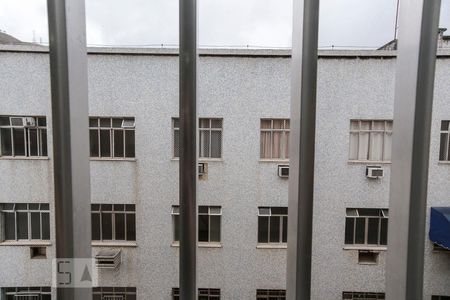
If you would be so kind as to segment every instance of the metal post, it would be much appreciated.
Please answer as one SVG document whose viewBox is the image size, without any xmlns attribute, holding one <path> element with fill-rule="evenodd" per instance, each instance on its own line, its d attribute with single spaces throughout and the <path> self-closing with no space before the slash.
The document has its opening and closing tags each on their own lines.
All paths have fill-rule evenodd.
<svg viewBox="0 0 450 300">
<path fill-rule="evenodd" d="M 317 68 L 319 0 L 294 0 L 294 14 L 292 64 L 291 99 L 291 125 L 290 164 L 288 226 L 287 275 L 287 299 L 310 299 L 311 291 L 311 258 L 314 175 L 315 139 Z"/>
<path fill-rule="evenodd" d="M 425 230 L 430 136 L 432 116 L 432 106 L 434 82 L 440 0 L 409 0 L 401 3 L 400 8 L 400 17 L 395 99 L 392 156 L 392 165 L 390 191 L 388 247 L 386 270 L 386 289 L 387 299 L 394 300 L 404 299 L 406 300 L 423 299 L 423 278 Z"/>
<path fill-rule="evenodd" d="M 197 5 L 196 0 L 179 0 L 179 37 L 180 41 L 179 70 L 179 86 L 180 100 L 179 104 L 180 114 L 180 178 L 179 182 L 180 186 L 180 257 L 180 295 L 182 300 L 196 300 L 196 276 L 197 218 L 196 195 L 197 169 L 197 132 L 196 99 L 197 45 Z"/>
<path fill-rule="evenodd" d="M 87 62 L 85 24 L 85 8 L 84 1 L 78 0 L 48 0 L 48 14 L 49 32 L 52 110 L 53 153 L 55 196 L 56 258 L 91 258 L 90 181 L 89 152 L 88 111 Z M 57 300 L 81 300 L 92 299 L 92 292 L 90 288 L 57 288 Z"/>
</svg>

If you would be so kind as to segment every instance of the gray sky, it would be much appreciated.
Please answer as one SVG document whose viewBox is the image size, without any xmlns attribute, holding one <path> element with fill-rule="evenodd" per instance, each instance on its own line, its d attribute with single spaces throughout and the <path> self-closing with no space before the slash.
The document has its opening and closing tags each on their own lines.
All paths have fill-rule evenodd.
<svg viewBox="0 0 450 300">
<path fill-rule="evenodd" d="M 243 46 L 248 45 L 278 47 L 287 47 L 291 46 L 292 0 L 199 0 L 199 45 L 220 46 Z M 178 36 L 178 0 L 86 0 L 87 26 L 87 44 L 110 45 L 128 45 L 177 44 Z M 373 47 L 380 46 L 393 38 L 395 18 L 396 0 L 321 0 L 319 46 L 335 46 Z M 46 0 L 0 0 L 0 29 L 24 41 L 48 41 L 46 14 Z M 441 27 L 448 27 L 450 36 L 450 0 L 442 0 Z"/>
</svg>

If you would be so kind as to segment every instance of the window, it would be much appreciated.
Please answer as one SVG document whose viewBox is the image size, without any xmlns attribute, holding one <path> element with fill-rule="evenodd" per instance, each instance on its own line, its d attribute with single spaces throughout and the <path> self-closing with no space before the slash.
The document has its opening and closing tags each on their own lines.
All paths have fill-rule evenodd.
<svg viewBox="0 0 450 300">
<path fill-rule="evenodd" d="M 220 206 L 199 206 L 198 215 L 198 242 L 210 242 L 212 243 L 221 241 L 221 217 L 222 211 Z M 173 237 L 174 241 L 179 241 L 179 206 L 172 206 L 173 232 Z"/>
<path fill-rule="evenodd" d="M 288 207 L 258 207 L 258 243 L 273 243 L 277 244 L 282 243 L 287 243 L 287 229 Z"/>
<path fill-rule="evenodd" d="M 440 147 L 439 160 L 442 161 L 450 161 L 450 121 L 443 121 L 441 122 L 440 141 Z"/>
<path fill-rule="evenodd" d="M 2 288 L 0 292 L 0 296 L 5 294 L 5 300 L 19 300 L 17 299 L 24 300 L 51 300 L 51 287 L 10 287 L 8 288 Z"/>
<path fill-rule="evenodd" d="M 90 157 L 97 158 L 135 158 L 135 122 L 134 118 L 115 118 L 89 117 L 90 139 Z"/>
<path fill-rule="evenodd" d="M 260 152 L 260 159 L 267 159 L 284 160 L 289 158 L 288 150 L 289 152 L 289 145 L 290 119 L 261 119 Z"/>
<path fill-rule="evenodd" d="M 7 157 L 45 157 L 48 155 L 47 150 L 47 136 L 46 117 L 4 116 L 0 116 L 0 156 Z"/>
<path fill-rule="evenodd" d="M 199 288 L 198 291 L 198 299 L 201 300 L 216 300 L 220 299 L 220 289 L 209 289 Z M 172 290 L 172 294 L 173 300 L 179 300 L 180 298 L 179 292 L 179 288 L 173 288 Z"/>
<path fill-rule="evenodd" d="M 97 241 L 136 241 L 136 227 L 135 204 L 91 204 L 92 214 L 92 240 Z"/>
<path fill-rule="evenodd" d="M 355 161 L 372 161 L 389 162 L 391 158 L 392 130 L 393 123 L 392 120 L 351 120 L 350 129 L 350 148 L 349 159 Z"/>
<path fill-rule="evenodd" d="M 262 289 L 258 289 L 256 292 L 256 299 L 259 300 L 285 300 L 286 298 L 286 291 L 284 290 L 278 290 Z"/>
<path fill-rule="evenodd" d="M 388 217 L 388 209 L 368 209 L 364 208 L 356 209 L 351 208 L 346 210 L 345 233 L 345 244 L 366 245 L 380 246 L 381 245 L 387 245 Z"/>
<path fill-rule="evenodd" d="M 212 158 L 216 159 L 222 157 L 222 136 L 223 120 L 216 118 L 199 118 L 199 158 L 203 159 L 208 158 Z M 179 118 L 172 118 L 173 132 L 173 157 L 179 157 L 180 143 L 180 137 Z"/>
<path fill-rule="evenodd" d="M 385 294 L 383 293 L 379 293 L 359 292 L 343 292 L 343 300 L 374 300 L 385 299 Z"/>
<path fill-rule="evenodd" d="M 0 204 L 0 227 L 3 225 L 0 236 L 4 237 L 0 240 L 50 240 L 50 227 L 49 204 L 43 204 L 35 203 L 37 204 L 16 203 L 18 204 L 10 203 Z"/>
<path fill-rule="evenodd" d="M 431 299 L 434 300 L 450 300 L 450 296 L 441 296 L 433 295 Z"/>
<path fill-rule="evenodd" d="M 137 298 L 136 288 L 134 287 L 93 287 L 93 300 L 136 300 Z"/>
</svg>

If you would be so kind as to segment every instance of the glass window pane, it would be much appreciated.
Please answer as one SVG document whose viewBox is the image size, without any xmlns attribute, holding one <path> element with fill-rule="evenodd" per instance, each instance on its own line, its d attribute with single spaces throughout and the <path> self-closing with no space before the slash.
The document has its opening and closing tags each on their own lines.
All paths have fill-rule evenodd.
<svg viewBox="0 0 450 300">
<path fill-rule="evenodd" d="M 270 217 L 270 242 L 272 243 L 276 243 L 280 242 L 280 217 L 276 216 L 274 217 Z"/>
<path fill-rule="evenodd" d="M 276 129 L 283 129 L 284 125 L 284 120 L 276 119 L 274 119 L 273 122 L 273 128 Z"/>
<path fill-rule="evenodd" d="M 449 128 L 450 121 L 442 121 L 441 124 L 441 130 L 445 131 L 450 129 Z"/>
<path fill-rule="evenodd" d="M 102 240 L 112 240 L 112 214 L 110 213 L 103 213 L 101 214 L 102 228 Z"/>
<path fill-rule="evenodd" d="M 125 240 L 125 214 L 120 213 L 116 213 L 115 216 L 115 240 Z"/>
<path fill-rule="evenodd" d="M 207 215 L 199 215 L 198 218 L 198 237 L 200 242 L 208 242 L 209 240 L 209 216 Z"/>
<path fill-rule="evenodd" d="M 258 243 L 268 243 L 268 234 L 269 228 L 268 230 L 269 222 L 269 217 L 260 217 L 262 216 L 258 217 Z"/>
<path fill-rule="evenodd" d="M 98 213 L 92 213 L 92 221 L 91 219 L 92 225 L 92 240 L 101 240 L 100 231 L 100 214 Z"/>
<path fill-rule="evenodd" d="M 384 218 L 381 219 L 380 237 L 380 245 L 387 245 L 388 226 L 388 219 Z"/>
<path fill-rule="evenodd" d="M 29 147 L 30 151 L 29 155 L 32 156 L 38 156 L 38 140 L 37 129 L 29 129 Z"/>
<path fill-rule="evenodd" d="M 199 152 L 200 150 L 199 156 L 202 157 L 209 157 L 210 141 L 210 132 L 208 131 L 202 131 L 204 130 L 200 131 L 199 142 Z"/>
<path fill-rule="evenodd" d="M 210 219 L 211 224 L 210 225 L 210 242 L 220 242 L 220 225 L 221 217 L 219 216 L 211 216 Z"/>
<path fill-rule="evenodd" d="M 28 213 L 24 212 L 18 212 L 17 215 L 17 238 L 20 239 L 28 239 Z"/>
<path fill-rule="evenodd" d="M 448 160 L 447 153 L 447 149 L 449 134 L 447 133 L 441 133 L 440 136 L 440 146 L 439 159 L 440 161 L 444 161 Z"/>
<path fill-rule="evenodd" d="M 135 241 L 136 239 L 136 225 L 135 214 L 133 213 L 131 214 L 126 214 L 126 231 L 127 237 L 125 238 L 129 241 Z"/>
<path fill-rule="evenodd" d="M 121 118 L 113 118 L 112 121 L 112 126 L 115 128 L 121 128 L 122 126 L 123 119 Z"/>
<path fill-rule="evenodd" d="M 175 128 L 179 128 L 179 118 L 175 118 L 171 119 L 173 120 L 173 127 Z"/>
<path fill-rule="evenodd" d="M 123 130 L 115 130 L 113 131 L 114 137 L 114 157 L 123 157 L 124 155 L 124 134 Z"/>
<path fill-rule="evenodd" d="M 9 117 L 7 116 L 0 116 L 0 126 L 9 126 L 10 124 Z"/>
<path fill-rule="evenodd" d="M 269 119 L 262 119 L 261 122 L 261 129 L 271 129 L 271 120 Z"/>
<path fill-rule="evenodd" d="M 355 239 L 355 244 L 364 244 L 365 242 L 365 218 L 357 218 L 354 220 L 356 220 Z"/>
<path fill-rule="evenodd" d="M 262 133 L 261 131 L 260 142 L 260 156 L 262 159 L 267 158 L 265 159 L 270 159 L 271 157 L 271 132 L 269 131 L 263 131 Z"/>
<path fill-rule="evenodd" d="M 271 209 L 272 215 L 287 215 L 288 211 L 288 208 L 286 207 L 272 207 Z"/>
<path fill-rule="evenodd" d="M 368 221 L 368 231 L 367 242 L 368 244 L 377 245 L 378 243 L 378 236 L 379 230 L 378 232 L 379 224 L 379 218 L 369 218 Z"/>
<path fill-rule="evenodd" d="M 8 213 L 5 212 L 4 214 L 5 222 L 5 239 L 8 240 L 14 240 L 16 239 L 15 235 L 16 229 L 15 214 L 14 212 Z"/>
<path fill-rule="evenodd" d="M 98 134 L 98 130 L 90 130 L 90 156 L 93 157 L 98 157 L 99 155 L 99 147 Z"/>
<path fill-rule="evenodd" d="M 222 128 L 222 120 L 220 119 L 212 119 L 211 122 L 211 128 L 215 128 L 219 129 Z"/>
<path fill-rule="evenodd" d="M 201 118 L 199 121 L 199 128 L 210 128 L 210 119 Z"/>
<path fill-rule="evenodd" d="M 352 132 L 351 134 L 350 132 L 350 141 L 349 148 L 350 146 L 349 155 L 349 159 L 352 160 L 358 160 L 358 145 L 359 133 Z"/>
<path fill-rule="evenodd" d="M 222 148 L 221 150 L 222 144 L 222 132 L 220 131 L 212 131 L 211 134 L 211 157 L 214 158 L 221 158 L 221 156 Z"/>
<path fill-rule="evenodd" d="M 24 137 L 25 139 L 25 134 L 24 129 L 20 129 L 14 128 L 13 131 L 13 137 L 14 151 L 14 155 L 17 156 L 25 156 L 25 142 Z"/>
<path fill-rule="evenodd" d="M 173 232 L 173 240 L 175 241 L 179 241 L 179 215 L 173 215 L 173 227 L 174 225 Z"/>
<path fill-rule="evenodd" d="M 11 130 L 8 128 L 2 128 L 0 129 L 1 147 L 1 155 L 4 156 L 12 156 L 12 149 Z"/>
<path fill-rule="evenodd" d="M 98 123 L 99 119 L 94 117 L 93 118 L 89 118 L 89 126 L 92 127 L 98 127 Z"/>
<path fill-rule="evenodd" d="M 50 214 L 48 213 L 41 213 L 41 215 L 42 221 L 41 219 L 42 225 L 42 239 L 45 240 L 49 240 L 50 238 Z"/>
<path fill-rule="evenodd" d="M 43 129 L 40 129 L 41 139 L 41 154 L 42 156 L 46 156 L 48 155 L 47 144 L 47 130 Z"/>
<path fill-rule="evenodd" d="M 345 244 L 353 244 L 354 242 L 354 218 L 346 218 L 345 223 Z"/>
<path fill-rule="evenodd" d="M 287 242 L 288 223 L 288 217 L 286 216 L 284 217 L 282 217 L 283 222 L 282 233 L 282 242 L 285 243 Z"/>
<path fill-rule="evenodd" d="M 110 130 L 100 130 L 100 156 L 103 157 L 110 157 L 111 153 L 110 144 Z"/>
<path fill-rule="evenodd" d="M 275 131 L 277 132 L 273 132 L 272 137 L 272 158 L 280 159 L 282 154 L 282 148 L 281 150 L 282 144 L 282 139 L 283 133 L 279 131 Z"/>
<path fill-rule="evenodd" d="M 179 143 L 180 136 L 179 135 L 179 130 L 174 130 L 173 136 L 174 140 L 173 157 L 179 157 L 180 144 Z"/>
<path fill-rule="evenodd" d="M 135 131 L 133 130 L 126 130 L 125 133 L 125 156 L 128 157 L 134 158 L 135 156 Z"/>
<path fill-rule="evenodd" d="M 32 212 L 31 215 L 31 238 L 34 239 L 40 239 L 41 237 L 41 226 L 40 213 L 38 212 Z"/>
<path fill-rule="evenodd" d="M 209 207 L 207 206 L 199 206 L 199 213 L 202 214 L 208 214 L 208 211 Z"/>
<path fill-rule="evenodd" d="M 111 119 L 109 118 L 100 118 L 100 126 L 103 127 L 111 127 Z"/>
</svg>

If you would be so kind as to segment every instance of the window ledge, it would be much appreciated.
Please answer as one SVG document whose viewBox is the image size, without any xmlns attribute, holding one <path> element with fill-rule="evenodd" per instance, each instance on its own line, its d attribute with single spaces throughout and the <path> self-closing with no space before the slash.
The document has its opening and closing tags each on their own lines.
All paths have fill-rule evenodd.
<svg viewBox="0 0 450 300">
<path fill-rule="evenodd" d="M 450 165 L 450 161 L 438 161 L 438 164 L 441 165 Z"/>
<path fill-rule="evenodd" d="M 91 156 L 90 161 L 122 161 L 131 162 L 135 162 L 138 160 L 135 158 L 92 158 Z"/>
<path fill-rule="evenodd" d="M 179 246 L 179 241 L 174 241 L 171 243 L 171 247 L 179 247 L 180 245 Z"/>
<path fill-rule="evenodd" d="M 388 165 L 391 164 L 391 161 L 372 161 L 348 160 L 348 164 L 358 164 L 375 165 L 380 164 L 384 165 Z"/>
<path fill-rule="evenodd" d="M 40 240 L 34 241 L 30 240 L 26 240 L 12 241 L 8 240 L 6 241 L 0 242 L 0 246 L 50 246 L 53 244 L 49 241 L 38 241 Z"/>
<path fill-rule="evenodd" d="M 198 247 L 201 248 L 222 248 L 222 244 L 221 243 L 213 242 L 198 242 Z"/>
<path fill-rule="evenodd" d="M 262 163 L 274 163 L 285 164 L 289 164 L 289 159 L 259 159 L 259 162 Z"/>
<path fill-rule="evenodd" d="M 0 160 L 49 160 L 50 158 L 48 156 L 44 157 L 21 157 L 17 156 L 17 157 L 4 156 L 0 156 Z"/>
<path fill-rule="evenodd" d="M 91 244 L 92 247 L 138 247 L 137 242 L 133 241 L 92 241 Z"/>
<path fill-rule="evenodd" d="M 213 162 L 211 163 L 218 162 L 222 162 L 225 161 L 221 158 L 216 158 L 218 159 L 212 158 L 198 158 L 198 163 L 206 163 Z M 171 161 L 179 161 L 179 157 L 173 157 L 172 156 Z"/>
<path fill-rule="evenodd" d="M 267 243 L 269 244 L 257 244 L 256 248 L 259 249 L 287 249 L 287 244 L 284 243 L 280 244 L 273 244 Z"/>
<path fill-rule="evenodd" d="M 357 250 L 374 251 L 387 251 L 387 246 L 378 246 L 360 245 L 347 245 L 343 247 L 343 250 Z"/>
</svg>

